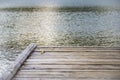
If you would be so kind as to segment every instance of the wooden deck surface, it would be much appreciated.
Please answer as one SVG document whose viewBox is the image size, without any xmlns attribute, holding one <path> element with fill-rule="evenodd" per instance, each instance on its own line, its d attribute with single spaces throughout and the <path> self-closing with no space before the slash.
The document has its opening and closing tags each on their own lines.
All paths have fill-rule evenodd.
<svg viewBox="0 0 120 80">
<path fill-rule="evenodd" d="M 107 47 L 109 48 L 103 47 L 37 47 L 29 56 L 27 60 L 25 60 L 24 64 L 20 67 L 18 71 L 12 79 L 13 80 L 120 80 L 120 48 L 118 47 Z"/>
</svg>

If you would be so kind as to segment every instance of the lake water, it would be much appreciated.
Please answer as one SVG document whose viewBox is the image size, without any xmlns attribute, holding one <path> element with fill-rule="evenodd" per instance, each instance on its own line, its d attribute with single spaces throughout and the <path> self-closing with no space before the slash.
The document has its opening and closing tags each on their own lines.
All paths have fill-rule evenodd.
<svg viewBox="0 0 120 80">
<path fill-rule="evenodd" d="M 0 77 L 2 73 L 8 70 L 10 65 L 13 63 L 16 57 L 28 44 L 33 43 L 37 43 L 38 45 L 45 46 L 120 46 L 120 11 L 105 11 L 101 12 L 97 11 L 74 11 L 76 12 L 70 11 L 32 11 L 34 12 L 28 11 L 0 11 Z"/>
</svg>

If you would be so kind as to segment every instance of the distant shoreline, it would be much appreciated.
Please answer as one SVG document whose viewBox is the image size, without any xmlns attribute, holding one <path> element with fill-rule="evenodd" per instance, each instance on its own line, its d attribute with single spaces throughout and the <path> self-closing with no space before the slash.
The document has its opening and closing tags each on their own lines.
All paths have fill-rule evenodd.
<svg viewBox="0 0 120 80">
<path fill-rule="evenodd" d="M 4 8 L 0 8 L 0 11 L 61 11 L 59 12 L 66 11 L 73 11 L 71 12 L 80 11 L 88 11 L 86 12 L 93 11 L 112 11 L 110 10 L 114 11 L 112 10 L 120 11 L 120 8 L 108 7 L 101 7 L 95 6 L 97 7 L 18 7 Z"/>
</svg>

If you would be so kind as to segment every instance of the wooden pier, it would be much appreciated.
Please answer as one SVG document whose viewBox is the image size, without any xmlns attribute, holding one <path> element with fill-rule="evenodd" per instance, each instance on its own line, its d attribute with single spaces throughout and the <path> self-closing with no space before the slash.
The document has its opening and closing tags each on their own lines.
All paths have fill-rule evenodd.
<svg viewBox="0 0 120 80">
<path fill-rule="evenodd" d="M 14 67 L 12 71 L 4 76 L 3 76 L 2 80 L 120 80 L 120 47 L 41 47 L 37 46 L 34 44 L 30 44 L 21 54 L 16 61 Z"/>
</svg>

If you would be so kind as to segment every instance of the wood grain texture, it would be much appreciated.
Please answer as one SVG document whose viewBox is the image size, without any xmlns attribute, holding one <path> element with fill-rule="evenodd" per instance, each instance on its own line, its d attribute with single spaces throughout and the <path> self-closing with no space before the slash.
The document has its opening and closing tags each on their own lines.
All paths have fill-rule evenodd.
<svg viewBox="0 0 120 80">
<path fill-rule="evenodd" d="M 24 63 L 13 79 L 14 80 L 120 80 L 120 48 L 118 47 L 37 47 L 27 60 Z"/>
<path fill-rule="evenodd" d="M 120 49 L 119 47 L 38 47 L 34 50 L 37 51 L 52 51 L 50 52 L 57 51 L 119 51 Z"/>
<path fill-rule="evenodd" d="M 120 65 L 102 65 L 104 64 L 100 65 L 95 65 L 97 64 L 93 65 L 86 65 L 82 64 L 84 65 L 40 65 L 42 66 L 38 65 L 26 65 L 22 66 L 21 70 L 42 70 L 40 71 L 44 70 L 42 71 L 47 70 L 120 70 Z"/>
<path fill-rule="evenodd" d="M 100 51 L 96 52 L 91 52 L 87 51 L 89 52 L 46 52 L 43 54 L 40 52 L 35 52 L 32 54 L 30 55 L 33 56 L 58 56 L 56 57 L 61 56 L 66 56 L 64 55 L 69 56 L 86 56 L 84 55 L 89 56 L 93 56 L 91 55 L 96 56 L 115 56 L 113 55 L 118 56 L 120 56 L 120 51 L 114 52 L 109 51 L 105 52 L 98 52 Z"/>
<path fill-rule="evenodd" d="M 87 79 L 75 78 L 15 78 L 12 80 L 120 80 L 118 79 L 89 79 L 91 78 Z"/>
<path fill-rule="evenodd" d="M 87 79 L 91 78 L 96 79 L 107 79 L 112 78 L 110 79 L 120 78 L 119 74 L 120 76 L 120 71 L 86 71 L 82 72 L 84 71 L 76 72 L 63 72 L 65 71 L 61 72 L 57 71 L 58 72 L 49 72 L 45 71 L 47 72 L 38 72 L 30 73 L 32 72 L 28 73 L 30 72 L 27 73 L 27 72 L 23 74 L 21 73 L 20 75 L 20 72 L 17 76 L 16 74 L 16 78 L 53 78 L 51 77 L 58 78 L 64 78 L 62 77 L 67 78 L 83 78 Z"/>
</svg>

